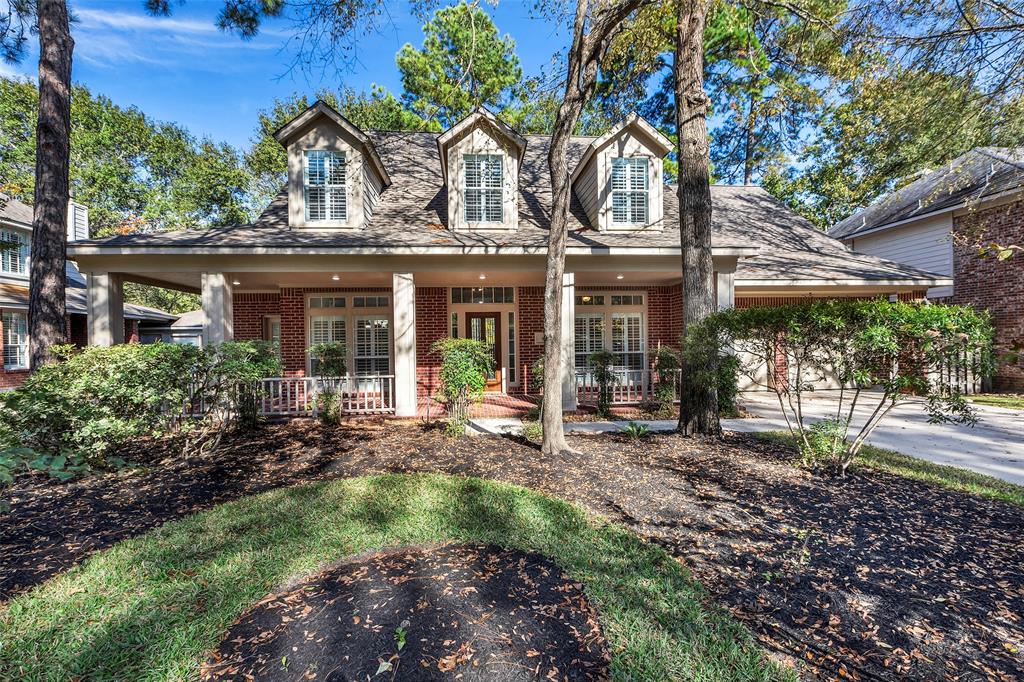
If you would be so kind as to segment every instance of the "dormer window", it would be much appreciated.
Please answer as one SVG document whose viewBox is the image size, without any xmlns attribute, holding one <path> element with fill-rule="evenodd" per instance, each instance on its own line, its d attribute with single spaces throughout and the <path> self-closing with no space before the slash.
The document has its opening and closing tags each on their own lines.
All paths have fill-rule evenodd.
<svg viewBox="0 0 1024 682">
<path fill-rule="evenodd" d="M 647 224 L 649 212 L 648 158 L 613 158 L 610 178 L 612 201 L 612 218 L 614 224 Z"/>
<path fill-rule="evenodd" d="M 347 216 L 346 156 L 344 152 L 320 150 L 306 150 L 304 154 L 304 172 L 303 176 L 304 190 L 305 216 L 307 222 L 328 221 L 345 221 Z"/>
<path fill-rule="evenodd" d="M 465 217 L 466 223 L 504 223 L 503 202 L 503 156 L 496 154 L 467 154 L 463 156 L 464 166 Z"/>
</svg>

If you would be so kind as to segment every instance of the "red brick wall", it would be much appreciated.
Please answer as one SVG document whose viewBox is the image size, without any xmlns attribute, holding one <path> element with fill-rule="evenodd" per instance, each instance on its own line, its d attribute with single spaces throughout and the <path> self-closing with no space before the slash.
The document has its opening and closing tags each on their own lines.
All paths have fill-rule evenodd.
<svg viewBox="0 0 1024 682">
<path fill-rule="evenodd" d="M 533 383 L 531 370 L 533 363 L 543 355 L 543 345 L 534 343 L 536 334 L 543 334 L 544 287 L 532 286 L 530 287 L 518 287 L 517 293 L 518 305 L 517 358 L 520 382 L 518 387 L 512 387 L 520 392 L 531 394 L 536 393 L 536 387 Z"/>
<path fill-rule="evenodd" d="M 1024 254 L 1020 253 L 1003 262 L 991 257 L 983 258 L 977 254 L 976 242 L 1024 245 L 1024 199 L 1019 201 L 954 218 L 954 232 L 962 239 L 954 239 L 954 292 L 952 303 L 967 304 L 990 311 L 996 330 L 996 341 L 998 346 L 1005 349 L 1024 344 Z M 994 388 L 1004 390 L 1024 390 L 1024 366 L 1003 364 L 997 368 L 993 381 Z"/>
<path fill-rule="evenodd" d="M 440 367 L 440 358 L 429 351 L 433 343 L 450 335 L 450 326 L 447 307 L 447 289 L 443 287 L 417 287 L 415 294 L 416 336 L 417 388 L 417 396 L 424 397 L 433 395 L 439 387 L 438 374 Z"/>
<path fill-rule="evenodd" d="M 281 305 L 281 295 L 277 292 L 240 292 L 233 295 L 233 315 L 234 337 L 238 341 L 251 340 L 262 340 L 264 331 L 264 320 L 265 316 L 280 315 Z"/>
<path fill-rule="evenodd" d="M 647 315 L 648 337 L 648 358 L 652 357 L 659 346 L 664 345 L 678 347 L 681 334 L 681 285 L 674 286 L 658 286 L 648 288 Z"/>
</svg>

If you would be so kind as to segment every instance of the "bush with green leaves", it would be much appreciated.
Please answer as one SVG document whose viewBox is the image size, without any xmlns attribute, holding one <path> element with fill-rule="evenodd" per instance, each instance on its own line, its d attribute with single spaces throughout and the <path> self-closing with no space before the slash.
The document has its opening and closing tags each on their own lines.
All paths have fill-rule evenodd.
<svg viewBox="0 0 1024 682">
<path fill-rule="evenodd" d="M 610 416 L 613 397 L 613 389 L 618 380 L 614 370 L 616 358 L 615 354 L 609 350 L 601 349 L 593 352 L 588 358 L 589 364 L 587 371 L 591 374 L 598 387 L 598 394 L 597 413 L 603 416 Z"/>
<path fill-rule="evenodd" d="M 709 316 L 701 332 L 746 360 L 741 370 L 755 380 L 767 368 L 768 388 L 775 393 L 790 432 L 805 452 L 817 452 L 804 419 L 803 400 L 825 378 L 838 383 L 838 405 L 827 434 L 843 449 L 841 455 L 830 457 L 832 469 L 843 475 L 871 433 L 900 401 L 913 394 L 927 397 L 924 403 L 930 421 L 974 425 L 977 416 L 957 388 L 935 377 L 971 373 L 982 377 L 990 373 L 993 330 L 988 314 L 969 307 L 870 300 L 822 300 L 778 306 L 727 310 Z M 867 405 L 868 419 L 853 433 L 855 408 Z M 824 426 L 820 426 L 814 437 L 819 440 Z M 782 363 L 786 371 L 775 369 Z"/>
<path fill-rule="evenodd" d="M 344 344 L 337 342 L 323 342 L 311 346 L 307 351 L 313 361 L 313 374 L 319 378 L 316 403 L 318 417 L 326 423 L 337 424 L 340 420 L 343 413 L 341 400 L 342 384 L 347 372 L 347 349 Z"/>
<path fill-rule="evenodd" d="M 739 392 L 739 376 L 741 365 L 739 358 L 731 354 L 719 354 L 717 364 L 717 394 L 719 414 L 724 417 L 735 417 L 739 415 L 737 400 Z"/>
<path fill-rule="evenodd" d="M 635 442 L 638 442 L 647 438 L 650 436 L 650 426 L 631 421 L 623 428 L 623 432 L 626 437 Z"/>
<path fill-rule="evenodd" d="M 434 343 L 431 348 L 432 352 L 441 356 L 442 363 L 439 375 L 441 398 L 445 403 L 448 414 L 447 432 L 454 436 L 464 435 L 467 422 L 470 401 L 481 400 L 486 383 L 486 377 L 494 369 L 494 358 L 491 349 L 483 342 L 467 338 L 445 338 Z"/>
<path fill-rule="evenodd" d="M 25 449 L 68 466 L 106 467 L 118 463 L 110 460 L 110 454 L 139 436 L 160 436 L 186 428 L 191 434 L 186 450 L 201 442 L 202 449 L 216 444 L 228 423 L 252 424 L 259 412 L 259 379 L 280 373 L 280 364 L 269 345 L 258 342 L 231 342 L 209 349 L 177 344 L 127 344 L 110 347 L 89 347 L 79 350 L 67 345 L 53 349 L 58 361 L 35 370 L 19 389 L 0 395 L 0 450 Z"/>
</svg>

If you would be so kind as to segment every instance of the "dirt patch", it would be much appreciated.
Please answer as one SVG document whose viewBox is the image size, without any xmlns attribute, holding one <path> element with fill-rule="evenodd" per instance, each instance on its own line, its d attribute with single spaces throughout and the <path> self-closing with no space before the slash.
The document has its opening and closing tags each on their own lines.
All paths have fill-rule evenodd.
<svg viewBox="0 0 1024 682">
<path fill-rule="evenodd" d="M 581 585 L 569 580 L 557 566 L 541 556 L 489 546 L 446 545 L 436 548 L 406 548 L 339 564 L 285 591 L 265 597 L 230 628 L 220 646 L 202 669 L 204 680 L 261 680 L 266 682 L 312 679 L 339 682 L 350 680 L 472 680 L 500 682 L 518 680 L 607 680 L 609 654 L 594 613 L 583 594 Z"/>
<path fill-rule="evenodd" d="M 558 496 L 623 523 L 671 552 L 705 584 L 714 597 L 747 625 L 774 657 L 796 668 L 804 679 L 1024 680 L 1024 509 L 883 473 L 859 470 L 842 483 L 813 476 L 790 465 L 792 451 L 735 434 L 722 441 L 699 441 L 661 434 L 636 444 L 615 436 L 569 438 L 580 454 L 551 461 L 523 441 L 507 438 L 447 439 L 440 431 L 407 425 L 325 427 L 309 420 L 265 427 L 258 435 L 232 440 L 216 459 L 172 463 L 115 476 L 98 477 L 69 485 L 38 479 L 19 480 L 9 497 L 14 509 L 0 525 L 0 585 L 6 595 L 22 591 L 98 550 L 196 510 L 259 491 L 305 481 L 386 472 L 432 471 L 507 481 Z M 153 444 L 140 444 L 136 456 L 152 456 Z"/>
</svg>

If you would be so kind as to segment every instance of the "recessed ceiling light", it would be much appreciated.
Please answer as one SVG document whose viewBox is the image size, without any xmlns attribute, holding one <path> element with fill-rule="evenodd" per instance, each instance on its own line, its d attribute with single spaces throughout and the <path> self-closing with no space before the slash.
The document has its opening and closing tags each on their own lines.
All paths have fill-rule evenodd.
<svg viewBox="0 0 1024 682">
<path fill-rule="evenodd" d="M 337 281 L 340 280 L 340 279 L 339 275 L 336 274 L 331 276 L 333 277 L 331 278 L 333 281 Z"/>
<path fill-rule="evenodd" d="M 485 280 L 486 279 L 486 275 L 482 273 L 479 275 L 479 279 L 481 280 Z"/>
<path fill-rule="evenodd" d="M 242 283 L 238 280 L 236 279 L 232 281 L 232 284 L 236 286 L 240 285 Z"/>
<path fill-rule="evenodd" d="M 624 275 L 622 274 L 617 274 L 616 277 L 619 281 L 620 280 L 624 279 Z"/>
</svg>

